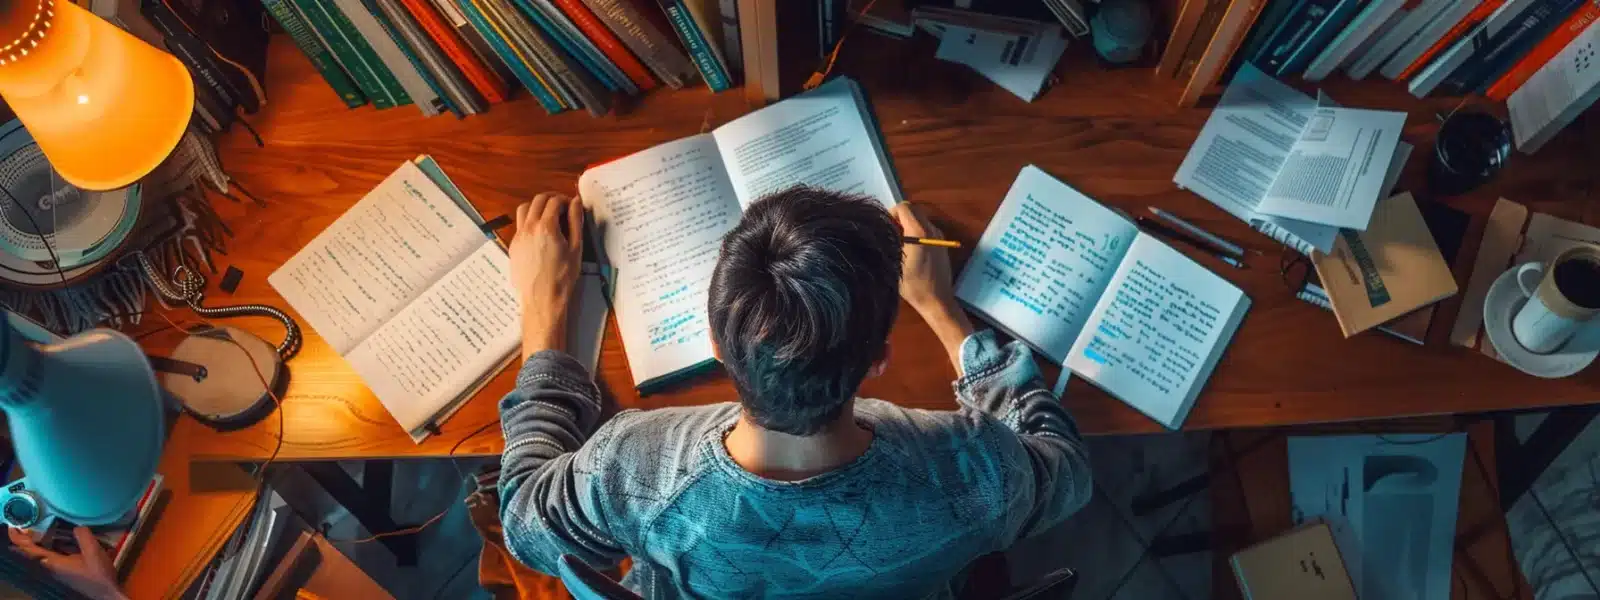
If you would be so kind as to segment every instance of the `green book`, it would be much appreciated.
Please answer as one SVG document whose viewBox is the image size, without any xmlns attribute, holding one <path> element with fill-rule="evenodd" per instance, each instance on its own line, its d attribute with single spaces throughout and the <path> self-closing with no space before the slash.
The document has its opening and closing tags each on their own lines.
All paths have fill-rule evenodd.
<svg viewBox="0 0 1600 600">
<path fill-rule="evenodd" d="M 346 16 L 327 0 L 290 0 L 353 79 L 358 88 L 371 100 L 374 106 L 381 109 L 410 104 L 411 100 L 399 83 Z"/>
<path fill-rule="evenodd" d="M 322 77 L 351 109 L 367 104 L 367 99 L 340 66 L 332 54 L 319 40 L 309 26 L 286 0 L 262 0 L 263 5 L 291 37 L 297 46 L 307 57 Z"/>
</svg>

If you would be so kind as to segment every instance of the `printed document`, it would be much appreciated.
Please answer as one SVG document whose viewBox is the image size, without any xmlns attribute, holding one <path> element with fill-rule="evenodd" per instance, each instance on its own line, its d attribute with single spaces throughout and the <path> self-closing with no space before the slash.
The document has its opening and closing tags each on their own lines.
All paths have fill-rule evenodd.
<svg viewBox="0 0 1600 600">
<path fill-rule="evenodd" d="M 1289 155 L 1257 208 L 1263 214 L 1361 231 L 1366 230 L 1390 169 L 1406 113 L 1323 106 L 1316 109 L 1291 148 Z"/>
</svg>

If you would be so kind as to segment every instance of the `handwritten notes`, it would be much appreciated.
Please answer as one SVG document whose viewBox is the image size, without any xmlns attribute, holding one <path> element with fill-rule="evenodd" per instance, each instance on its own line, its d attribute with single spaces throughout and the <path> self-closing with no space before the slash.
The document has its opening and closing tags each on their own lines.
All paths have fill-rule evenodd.
<svg viewBox="0 0 1600 600">
<path fill-rule="evenodd" d="M 346 358 L 369 385 L 397 421 L 409 431 L 425 425 L 444 404 L 515 351 L 519 338 L 519 302 L 509 280 L 509 260 L 505 252 L 493 241 L 482 241 L 479 249 L 362 342 Z"/>
<path fill-rule="evenodd" d="M 711 135 L 702 135 L 666 144 L 589 171 L 579 181 L 583 200 L 593 208 L 608 258 L 617 269 L 616 311 L 635 380 L 640 383 L 710 358 L 706 312 L 707 290 L 723 236 L 734 226 L 741 212 Z"/>
<path fill-rule="evenodd" d="M 969 306 L 1014 332 L 1030 332 L 1024 338 L 1055 361 L 1062 362 L 1137 231 L 1131 222 L 1032 166 L 1025 168 L 1011 188 L 957 284 L 957 297 Z"/>
<path fill-rule="evenodd" d="M 1249 301 L 1240 290 L 1149 235 L 1136 238 L 1089 320 L 1088 327 L 1073 346 L 1066 363 L 1070 368 L 1172 428 L 1180 421 L 1221 352 Z"/>
<path fill-rule="evenodd" d="M 407 162 L 269 277 L 269 282 L 337 352 L 344 355 L 485 240 L 475 223 L 414 165 Z"/>
<path fill-rule="evenodd" d="M 899 201 L 898 187 L 887 172 L 884 159 L 875 144 L 877 133 L 863 116 L 863 111 L 848 81 L 837 80 L 810 92 L 773 105 L 724 125 L 713 133 L 724 155 L 728 172 L 741 204 L 745 206 L 767 194 L 804 184 L 840 192 L 868 195 L 890 206 Z"/>
</svg>

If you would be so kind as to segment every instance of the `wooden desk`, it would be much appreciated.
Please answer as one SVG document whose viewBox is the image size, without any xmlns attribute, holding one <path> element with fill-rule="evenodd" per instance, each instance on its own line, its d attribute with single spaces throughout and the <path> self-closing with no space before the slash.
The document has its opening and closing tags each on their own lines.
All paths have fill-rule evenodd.
<svg viewBox="0 0 1600 600">
<path fill-rule="evenodd" d="M 934 61 L 930 45 L 895 42 L 863 34 L 853 37 L 837 71 L 857 77 L 868 90 L 908 199 L 929 206 L 950 237 L 976 241 L 1020 168 L 1032 162 L 1094 198 L 1135 213 L 1157 204 L 1265 252 L 1244 272 L 1199 259 L 1244 288 L 1254 301 L 1250 314 L 1184 426 L 1191 428 L 1249 427 L 1573 404 L 1600 399 L 1600 370 L 1557 381 L 1536 380 L 1470 351 L 1439 344 L 1422 348 L 1374 334 L 1343 340 L 1331 315 L 1295 299 L 1278 277 L 1279 247 L 1206 201 L 1173 185 L 1172 177 L 1209 112 L 1174 108 L 1180 89 L 1143 69 L 1103 70 L 1079 43 L 1064 57 L 1063 82 L 1030 105 L 960 67 Z M 263 302 L 289 309 L 266 283 L 266 277 L 404 161 L 422 153 L 432 154 L 485 215 L 501 214 L 542 190 L 572 191 L 584 167 L 724 123 L 749 111 L 740 94 L 694 89 L 653 93 L 619 115 L 596 119 L 579 111 L 551 117 L 525 97 L 464 120 L 420 117 L 414 108 L 347 110 L 288 40 L 276 39 L 269 54 L 268 105 L 250 119 L 267 145 L 258 149 L 240 128 L 219 139 L 225 169 L 268 206 L 218 200 L 215 207 L 236 234 L 218 263 L 243 268 L 246 277 L 234 296 L 213 292 L 210 303 Z M 496 402 L 513 385 L 514 371 L 508 369 L 424 444 L 413 444 L 341 358 L 309 329 L 303 352 L 292 362 L 281 433 L 276 417 L 233 433 L 218 433 L 186 418 L 178 422 L 173 451 L 198 460 L 262 460 L 283 436 L 281 461 L 400 457 L 498 454 L 504 442 L 496 426 L 462 439 L 497 419 Z M 1600 154 L 1593 119 L 1571 127 L 1535 157 L 1518 155 L 1497 181 L 1451 204 L 1482 217 L 1500 195 L 1566 218 L 1597 220 L 1589 207 L 1600 182 L 1592 157 Z M 889 373 L 866 383 L 861 393 L 921 408 L 950 408 L 953 371 L 928 328 L 905 309 L 893 333 Z M 1403 181 L 1419 189 L 1437 113 L 1454 108 L 1455 99 L 1412 100 L 1398 83 L 1330 81 L 1325 89 L 1346 105 L 1410 111 L 1406 138 L 1419 146 Z M 603 346 L 600 378 L 620 408 L 651 408 L 735 400 L 726 378 L 713 375 L 643 399 L 633 391 L 620 340 L 612 327 Z M 1078 381 L 1064 400 L 1085 432 L 1097 434 L 1151 432 L 1160 428 L 1126 405 Z M 275 341 L 282 333 L 269 321 L 246 319 L 235 322 Z M 163 549 L 182 557 L 205 551 L 197 539 Z"/>
</svg>

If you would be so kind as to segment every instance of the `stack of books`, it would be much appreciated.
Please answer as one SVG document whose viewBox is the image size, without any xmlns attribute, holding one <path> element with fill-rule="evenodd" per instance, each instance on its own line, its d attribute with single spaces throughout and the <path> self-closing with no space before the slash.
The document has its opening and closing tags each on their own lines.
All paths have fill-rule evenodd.
<svg viewBox="0 0 1600 600">
<path fill-rule="evenodd" d="M 1353 80 L 1376 75 L 1403 83 L 1414 96 L 1476 94 L 1504 102 L 1542 70 L 1583 69 L 1582 46 L 1593 43 L 1586 34 L 1600 15 L 1600 1 L 1583 0 L 1185 0 L 1157 73 L 1187 82 L 1180 105 L 1191 106 L 1219 82 L 1226 82 L 1248 61 L 1275 78 L 1298 76 L 1316 82 L 1342 69 Z M 1592 94 L 1577 93 L 1549 110 L 1556 115 L 1580 111 L 1595 99 Z"/>
<path fill-rule="evenodd" d="M 637 95 L 661 85 L 680 89 L 702 79 L 716 92 L 730 88 L 737 79 L 738 23 L 724 28 L 732 3 L 705 0 L 551 0 L 259 0 L 350 108 L 371 104 L 378 109 L 413 104 L 427 117 L 448 112 L 459 117 L 483 112 L 512 96 L 514 88 L 524 88 L 549 113 L 583 109 L 597 116 L 609 112 L 617 95 Z"/>
</svg>

